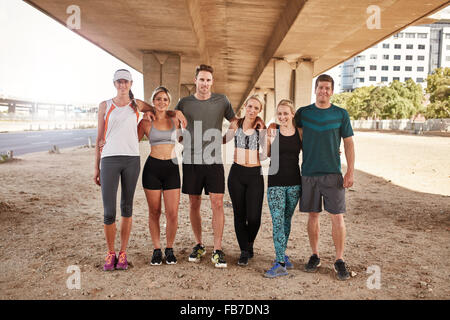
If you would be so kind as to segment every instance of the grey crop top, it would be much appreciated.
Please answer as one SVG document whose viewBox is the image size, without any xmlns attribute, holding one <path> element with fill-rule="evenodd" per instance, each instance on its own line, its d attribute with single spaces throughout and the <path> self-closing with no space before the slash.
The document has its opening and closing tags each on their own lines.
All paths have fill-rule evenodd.
<svg viewBox="0 0 450 320">
<path fill-rule="evenodd" d="M 238 127 L 238 128 L 235 133 L 234 139 L 236 148 L 240 148 L 252 150 L 259 150 L 259 134 L 258 130 L 255 129 L 253 134 L 251 135 L 246 135 L 244 132 L 242 127 Z"/>
<path fill-rule="evenodd" d="M 152 124 L 149 135 L 149 141 L 150 145 L 171 144 L 175 144 L 177 138 L 176 134 L 176 130 L 175 123 L 174 125 L 172 118 L 171 120 L 173 125 L 172 129 L 168 130 L 160 130 L 156 129 Z"/>
</svg>

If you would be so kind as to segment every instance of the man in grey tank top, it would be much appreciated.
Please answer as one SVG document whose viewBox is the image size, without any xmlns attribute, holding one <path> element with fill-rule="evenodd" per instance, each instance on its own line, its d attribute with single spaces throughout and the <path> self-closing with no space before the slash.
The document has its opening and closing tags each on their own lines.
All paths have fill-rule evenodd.
<svg viewBox="0 0 450 320">
<path fill-rule="evenodd" d="M 222 248 L 222 240 L 224 225 L 224 218 L 223 199 L 225 188 L 225 181 L 221 150 L 222 146 L 222 124 L 225 117 L 229 122 L 236 118 L 230 102 L 225 95 L 210 92 L 213 84 L 213 67 L 205 65 L 201 65 L 196 68 L 194 81 L 196 85 L 196 91 L 193 95 L 180 99 L 175 108 L 183 113 L 187 120 L 186 130 L 183 134 L 183 174 L 182 193 L 189 194 L 190 204 L 190 220 L 197 244 L 189 257 L 190 262 L 200 262 L 201 257 L 206 253 L 202 238 L 200 207 L 202 190 L 205 189 L 205 193 L 210 195 L 211 206 L 213 215 L 212 222 L 214 237 L 214 249 L 211 260 L 219 269 L 227 266 Z M 259 123 L 265 123 L 259 118 Z"/>
</svg>

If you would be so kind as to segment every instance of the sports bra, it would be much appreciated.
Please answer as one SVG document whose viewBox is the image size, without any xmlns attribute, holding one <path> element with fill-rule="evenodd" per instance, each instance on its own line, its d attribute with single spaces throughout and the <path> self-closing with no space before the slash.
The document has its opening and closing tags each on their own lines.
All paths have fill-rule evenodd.
<svg viewBox="0 0 450 320">
<path fill-rule="evenodd" d="M 255 129 L 252 135 L 246 135 L 243 130 L 242 126 L 240 126 L 236 131 L 234 138 L 235 144 L 235 148 L 240 148 L 252 150 L 259 150 L 259 134 L 258 130 Z"/>
<path fill-rule="evenodd" d="M 172 119 L 171 118 L 172 124 L 173 124 L 172 129 L 166 130 L 159 130 L 152 125 L 150 129 L 149 137 L 149 141 L 150 145 L 155 146 L 153 145 L 168 144 L 175 144 L 176 140 L 177 140 L 176 133 L 176 128 L 174 123 Z"/>
</svg>

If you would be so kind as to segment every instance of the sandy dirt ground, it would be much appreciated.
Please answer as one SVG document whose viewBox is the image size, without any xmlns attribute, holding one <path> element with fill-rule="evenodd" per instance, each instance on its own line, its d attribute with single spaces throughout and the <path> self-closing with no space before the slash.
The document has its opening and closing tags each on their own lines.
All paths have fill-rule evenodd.
<svg viewBox="0 0 450 320">
<path fill-rule="evenodd" d="M 208 253 L 198 265 L 186 260 L 195 244 L 189 221 L 188 197 L 182 194 L 179 213 L 179 226 L 174 250 L 178 260 L 178 265 L 150 266 L 149 261 L 153 249 L 149 235 L 147 206 L 140 179 L 136 190 L 133 227 L 128 250 L 130 268 L 126 271 L 102 272 L 106 246 L 103 231 L 103 213 L 100 189 L 92 181 L 94 150 L 86 148 L 63 149 L 61 154 L 38 153 L 22 156 L 17 160 L 0 165 L 1 190 L 0 195 L 0 299 L 450 299 L 450 137 L 438 137 L 355 132 L 356 162 L 355 184 L 347 193 L 347 213 L 345 217 L 347 232 L 345 258 L 354 277 L 345 282 L 336 280 L 333 269 L 334 255 L 330 220 L 327 213 L 321 215 L 320 253 L 323 264 L 316 274 L 305 273 L 302 268 L 311 254 L 306 229 L 307 215 L 296 211 L 293 218 L 291 235 L 287 251 L 294 265 L 288 276 L 274 279 L 263 278 L 264 271 L 270 268 L 275 255 L 272 239 L 272 222 L 265 197 L 262 215 L 262 225 L 255 243 L 255 256 L 246 267 L 238 267 L 239 252 L 233 225 L 233 213 L 228 192 L 224 204 L 226 221 L 223 244 L 228 264 L 227 269 L 215 269 L 210 260 L 212 245 L 211 211 L 208 196 L 203 196 L 202 208 L 204 240 Z M 66 272 L 70 266 L 78 266 L 81 272 L 81 289 L 68 289 L 66 281 L 73 274 Z M 149 150 L 147 142 L 140 142 L 142 167 Z M 379 270 L 379 288 L 374 278 L 373 270 Z M 161 238 L 165 246 L 165 234 L 163 226 Z M 119 232 L 115 246 L 119 249 Z M 164 214 L 160 224 L 165 225 Z"/>
</svg>

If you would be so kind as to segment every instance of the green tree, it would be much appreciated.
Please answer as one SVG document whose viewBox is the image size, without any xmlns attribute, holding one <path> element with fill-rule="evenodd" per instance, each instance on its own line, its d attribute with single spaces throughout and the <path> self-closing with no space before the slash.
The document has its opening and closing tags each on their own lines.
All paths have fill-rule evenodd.
<svg viewBox="0 0 450 320">
<path fill-rule="evenodd" d="M 427 78 L 427 86 L 426 91 L 429 95 L 430 104 L 427 106 L 425 115 L 429 118 L 450 118 L 450 68 L 436 68 Z"/>
<path fill-rule="evenodd" d="M 370 93 L 371 87 L 362 87 L 354 90 L 351 96 L 347 101 L 347 110 L 353 117 L 355 119 L 367 118 L 372 116 L 369 110 L 368 106 L 370 102 Z"/>
<path fill-rule="evenodd" d="M 414 115 L 423 111 L 423 105 L 424 97 L 423 90 L 420 84 L 416 84 L 413 80 L 410 79 L 405 82 L 394 81 L 388 86 L 377 86 L 361 87 L 356 89 L 352 92 L 346 92 L 332 96 L 332 103 L 338 105 L 347 109 L 351 118 L 354 119 L 368 118 L 395 119 L 409 118 Z"/>
</svg>

